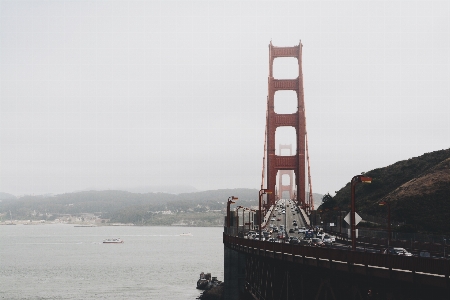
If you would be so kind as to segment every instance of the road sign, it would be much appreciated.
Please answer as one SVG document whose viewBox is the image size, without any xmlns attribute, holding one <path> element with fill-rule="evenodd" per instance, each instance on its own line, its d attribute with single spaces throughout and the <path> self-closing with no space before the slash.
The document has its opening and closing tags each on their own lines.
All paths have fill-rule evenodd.
<svg viewBox="0 0 450 300">
<path fill-rule="evenodd" d="M 350 222 L 351 222 L 350 217 L 351 219 L 351 212 L 349 212 L 344 219 L 347 224 L 351 225 Z M 357 225 L 362 219 L 355 211 L 355 225 Z"/>
</svg>

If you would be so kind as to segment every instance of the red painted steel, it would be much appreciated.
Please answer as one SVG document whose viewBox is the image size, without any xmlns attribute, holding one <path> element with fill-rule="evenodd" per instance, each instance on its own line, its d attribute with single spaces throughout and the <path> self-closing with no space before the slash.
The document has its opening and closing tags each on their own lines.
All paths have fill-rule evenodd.
<svg viewBox="0 0 450 300">
<path fill-rule="evenodd" d="M 302 64 L 302 44 L 292 47 L 276 47 L 269 43 L 269 65 L 268 94 L 267 101 L 268 101 L 266 141 L 267 140 L 266 158 L 267 160 L 267 188 L 275 192 L 275 189 L 278 170 L 293 170 L 295 177 L 297 204 L 304 208 L 306 207 L 305 195 L 305 161 L 306 127 L 304 103 Z M 277 156 L 275 152 L 275 133 L 277 128 L 283 126 L 291 126 L 296 129 L 297 141 L 297 150 L 294 156 L 289 157 Z M 293 57 L 298 59 L 299 75 L 296 79 L 277 79 L 273 77 L 273 61 L 278 57 Z M 281 90 L 294 90 L 297 94 L 298 111 L 293 114 L 276 114 L 274 108 L 274 98 L 275 92 Z M 274 205 L 277 194 L 268 195 L 267 206 Z"/>
</svg>

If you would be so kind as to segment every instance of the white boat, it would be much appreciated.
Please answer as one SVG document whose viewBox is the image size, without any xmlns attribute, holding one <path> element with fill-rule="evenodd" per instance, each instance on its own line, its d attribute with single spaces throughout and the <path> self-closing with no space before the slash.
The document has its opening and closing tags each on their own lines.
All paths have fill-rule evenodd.
<svg viewBox="0 0 450 300">
<path fill-rule="evenodd" d="M 183 233 L 179 235 L 181 236 L 193 236 L 190 232 L 188 233 Z"/>
<path fill-rule="evenodd" d="M 103 240 L 103 243 L 112 244 L 116 244 L 123 243 L 125 242 L 121 239 L 119 238 L 115 238 L 111 239 L 107 239 Z"/>
</svg>

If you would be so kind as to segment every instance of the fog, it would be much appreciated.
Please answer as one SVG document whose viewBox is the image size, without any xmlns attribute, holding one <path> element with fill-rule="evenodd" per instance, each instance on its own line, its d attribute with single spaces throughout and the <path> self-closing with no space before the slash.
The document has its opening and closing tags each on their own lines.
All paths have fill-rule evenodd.
<svg viewBox="0 0 450 300">
<path fill-rule="evenodd" d="M 308 139 L 313 193 L 335 193 L 355 175 L 429 152 L 450 147 L 450 3 L 446 1 L 101 1 L 0 1 L 0 191 L 17 195 L 68 192 L 86 189 L 125 189 L 161 185 L 182 185 L 204 190 L 231 188 L 260 188 L 264 140 L 268 66 L 268 45 L 285 46 L 303 45 L 303 68 Z M 277 78 L 295 78 L 296 59 L 275 59 L 274 71 Z M 276 144 L 293 144 L 293 130 L 278 130 Z M 291 111 L 293 104 L 286 92 L 286 101 L 276 102 L 276 111 Z"/>
</svg>

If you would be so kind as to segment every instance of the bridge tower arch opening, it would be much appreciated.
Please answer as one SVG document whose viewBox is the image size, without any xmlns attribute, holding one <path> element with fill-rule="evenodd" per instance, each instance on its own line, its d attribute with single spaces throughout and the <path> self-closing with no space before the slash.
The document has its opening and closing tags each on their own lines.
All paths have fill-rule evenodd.
<svg viewBox="0 0 450 300">
<path fill-rule="evenodd" d="M 292 170 L 278 170 L 278 176 L 277 195 L 276 200 L 283 199 L 283 198 L 294 199 L 294 171 Z M 292 156 L 292 144 L 279 144 L 278 150 L 279 156 L 283 156 L 283 153 L 289 152 L 285 156 Z"/>
<path fill-rule="evenodd" d="M 306 173 L 306 123 L 304 103 L 302 64 L 302 44 L 291 47 L 277 47 L 273 46 L 271 41 L 269 45 L 269 72 L 268 85 L 267 108 L 267 127 L 266 138 L 267 144 L 266 148 L 267 166 L 267 187 L 269 190 L 281 190 L 281 185 L 276 189 L 277 180 L 277 176 L 280 171 L 290 171 L 294 173 L 295 183 L 292 185 L 296 187 L 294 192 L 298 205 L 304 208 L 306 207 Z M 276 155 L 275 138 L 275 134 L 278 127 L 290 126 L 294 128 L 296 133 L 296 150 L 294 155 L 288 156 Z M 273 70 L 274 60 L 278 58 L 297 58 L 298 75 L 296 78 L 286 79 L 275 78 Z M 275 93 L 278 91 L 294 91 L 296 96 L 297 108 L 295 112 L 291 113 L 277 113 L 275 110 Z M 267 198 L 267 205 L 269 206 L 274 204 L 277 197 L 283 193 L 269 194 Z"/>
</svg>

